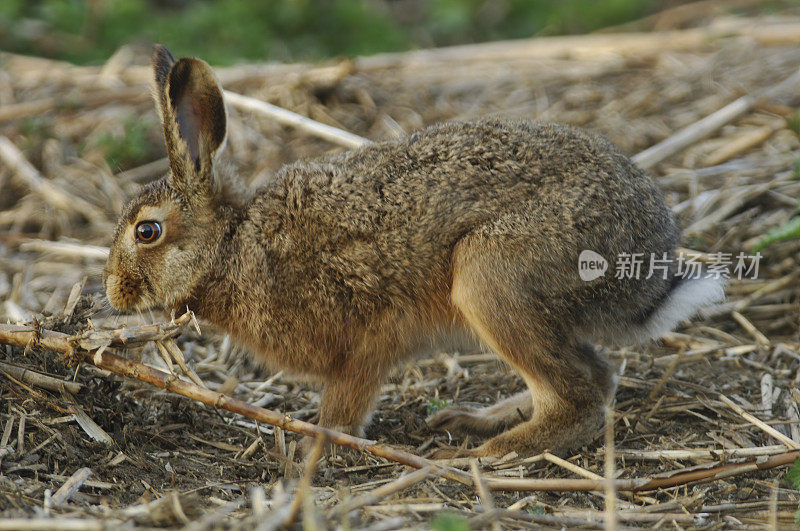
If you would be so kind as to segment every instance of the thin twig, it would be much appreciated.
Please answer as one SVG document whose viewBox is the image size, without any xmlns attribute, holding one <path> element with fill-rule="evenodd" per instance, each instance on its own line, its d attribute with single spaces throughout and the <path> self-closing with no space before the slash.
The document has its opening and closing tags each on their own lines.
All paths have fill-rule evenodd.
<svg viewBox="0 0 800 531">
<path fill-rule="evenodd" d="M 96 531 L 102 531 L 113 527 L 122 525 L 122 521 L 107 520 L 101 521 L 97 519 L 65 518 L 60 517 L 58 518 L 16 518 L 0 519 L 0 531 Z"/>
<path fill-rule="evenodd" d="M 602 479 L 602 476 L 596 474 L 570 462 L 563 459 L 548 452 L 544 452 L 543 455 L 544 459 L 576 474 L 589 479 L 598 480 Z"/>
<path fill-rule="evenodd" d="M 425 480 L 431 476 L 431 467 L 425 467 L 418 470 L 400 477 L 396 480 L 391 482 L 357 498 L 355 498 L 337 506 L 337 513 L 344 514 L 364 506 L 373 504 L 395 493 Z"/>
<path fill-rule="evenodd" d="M 682 449 L 678 450 L 662 449 L 652 450 L 616 449 L 616 455 L 621 458 L 629 459 L 663 461 L 668 460 L 717 460 L 735 458 L 776 455 L 786 453 L 786 446 L 784 444 L 759 447 L 714 449 Z"/>
<path fill-rule="evenodd" d="M 83 258 L 88 258 L 100 260 L 104 260 L 108 259 L 109 251 L 108 247 L 81 244 L 69 242 L 36 239 L 23 241 L 20 245 L 20 250 L 54 254 L 60 256 Z"/>
<path fill-rule="evenodd" d="M 470 468 L 475 486 L 483 504 L 484 510 L 487 516 L 492 519 L 492 527 L 493 531 L 500 531 L 501 527 L 496 518 L 493 518 L 495 510 L 494 500 L 490 491 L 480 473 L 479 467 L 477 459 L 472 459 L 470 462 Z"/>
<path fill-rule="evenodd" d="M 0 373 L 6 373 L 17 379 L 29 384 L 52 391 L 59 392 L 62 388 L 66 388 L 70 393 L 75 394 L 79 393 L 82 389 L 83 385 L 77 382 L 72 382 L 66 381 L 34 371 L 30 369 L 9 364 L 4 362 L 0 362 Z"/>
<path fill-rule="evenodd" d="M 614 448 L 614 423 L 615 421 L 613 408 L 609 405 L 606 409 L 605 414 L 605 497 L 604 528 L 608 531 L 615 531 L 617 528 L 616 502 L 617 498 L 617 492 L 614 484 L 615 476 L 615 460 L 616 460 Z"/>
<path fill-rule="evenodd" d="M 88 219 L 101 226 L 109 223 L 107 219 L 92 205 L 83 199 L 68 193 L 62 190 L 43 177 L 35 167 L 27 160 L 22 152 L 7 137 L 0 135 L 0 159 L 35 193 L 51 206 L 65 211 L 84 215 Z"/>
<path fill-rule="evenodd" d="M 324 436 L 317 438 L 314 446 L 311 452 L 307 457 L 303 476 L 297 488 L 287 516 L 284 522 L 284 526 L 288 528 L 294 523 L 298 516 L 305 497 L 309 495 L 309 491 L 312 479 L 324 449 L 326 441 Z"/>
<path fill-rule="evenodd" d="M 619 491 L 641 492 L 684 485 L 703 483 L 758 470 L 765 470 L 793 463 L 800 455 L 800 451 L 795 450 L 764 459 L 758 458 L 736 463 L 728 463 L 701 469 L 693 468 L 668 475 L 650 478 L 615 479 L 613 485 Z M 523 478 L 519 479 L 503 478 L 486 478 L 489 487 L 493 490 L 536 491 L 587 491 L 602 492 L 607 484 L 606 480 L 572 479 L 541 479 Z"/>
<path fill-rule="evenodd" d="M 288 110 L 259 100 L 229 91 L 224 91 L 225 99 L 232 105 L 240 109 L 261 114 L 283 125 L 291 126 L 347 148 L 357 148 L 372 143 L 367 139 L 341 129 L 324 124 Z"/>
<path fill-rule="evenodd" d="M 748 413 L 742 408 L 721 393 L 718 398 L 736 412 L 751 423 L 785 444 L 789 448 L 796 449 L 800 449 L 800 444 L 797 443 L 790 438 L 784 435 L 775 429 L 754 416 Z"/>
<path fill-rule="evenodd" d="M 92 474 L 92 470 L 85 467 L 77 470 L 55 493 L 52 498 L 53 505 L 61 505 L 67 502 L 74 493 L 77 492 L 80 488 Z"/>
<path fill-rule="evenodd" d="M 743 96 L 724 107 L 679 131 L 663 141 L 633 156 L 632 160 L 642 168 L 647 169 L 652 167 L 695 142 L 705 137 L 754 108 L 758 103 L 775 97 L 790 89 L 794 89 L 800 82 L 800 70 L 789 77 L 777 84 L 756 93 Z"/>
</svg>

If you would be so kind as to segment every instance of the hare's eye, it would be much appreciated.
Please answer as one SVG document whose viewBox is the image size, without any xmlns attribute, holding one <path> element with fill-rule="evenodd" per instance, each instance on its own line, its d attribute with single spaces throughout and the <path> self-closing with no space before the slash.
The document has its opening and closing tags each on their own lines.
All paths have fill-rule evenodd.
<svg viewBox="0 0 800 531">
<path fill-rule="evenodd" d="M 159 222 L 155 221 L 142 221 L 136 225 L 136 236 L 137 240 L 143 243 L 151 243 L 158 239 L 161 234 L 161 226 Z"/>
</svg>

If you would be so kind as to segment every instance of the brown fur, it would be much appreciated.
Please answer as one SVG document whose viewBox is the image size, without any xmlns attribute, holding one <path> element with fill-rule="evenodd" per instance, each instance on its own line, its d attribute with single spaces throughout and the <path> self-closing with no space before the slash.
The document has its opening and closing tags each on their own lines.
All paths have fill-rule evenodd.
<svg viewBox="0 0 800 531">
<path fill-rule="evenodd" d="M 127 207 L 116 232 L 105 275 L 109 299 L 116 308 L 141 308 L 161 304 L 178 309 L 188 307 L 250 348 L 258 359 L 320 380 L 325 385 L 319 424 L 357 432 L 366 421 L 379 387 L 391 369 L 447 335 L 471 334 L 517 369 L 531 391 L 480 411 L 444 410 L 430 419 L 431 426 L 496 436 L 474 451 L 477 456 L 568 449 L 584 444 L 602 422 L 604 408 L 613 393 L 612 369 L 586 341 L 640 324 L 671 290 L 670 279 L 620 280 L 611 273 L 591 283 L 578 278 L 577 255 L 586 248 L 611 258 L 621 252 L 672 253 L 679 235 L 673 218 L 654 182 L 606 140 L 574 128 L 550 124 L 485 120 L 432 126 L 400 140 L 384 142 L 315 161 L 298 162 L 283 169 L 274 182 L 241 205 L 227 198 L 213 169 L 213 158 L 224 138 L 222 95 L 208 65 L 197 59 L 173 60 L 161 47 L 154 56 L 157 101 L 161 111 L 172 170 L 167 177 L 148 186 Z M 134 242 L 132 226 L 158 215 L 165 232 L 153 245 Z M 184 124 L 180 108 L 196 112 Z"/>
</svg>

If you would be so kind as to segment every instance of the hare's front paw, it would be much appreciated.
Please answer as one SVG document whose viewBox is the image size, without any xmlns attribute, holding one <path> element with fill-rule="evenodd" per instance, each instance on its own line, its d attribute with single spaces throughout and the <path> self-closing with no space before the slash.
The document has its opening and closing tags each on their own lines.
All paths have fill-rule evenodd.
<svg viewBox="0 0 800 531">
<path fill-rule="evenodd" d="M 449 408 L 440 411 L 426 419 L 429 427 L 436 430 L 445 430 L 465 435 L 486 436 L 492 436 L 504 431 L 507 427 L 519 422 L 519 419 L 514 418 L 517 414 L 516 410 L 495 412 L 493 408 L 486 408 L 475 410 L 466 410 Z M 511 416 L 511 421 L 507 418 Z"/>
<path fill-rule="evenodd" d="M 427 424 L 431 429 L 463 433 L 474 432 L 477 424 L 479 424 L 481 419 L 472 411 L 452 408 L 448 408 L 439 411 L 426 419 Z"/>
</svg>

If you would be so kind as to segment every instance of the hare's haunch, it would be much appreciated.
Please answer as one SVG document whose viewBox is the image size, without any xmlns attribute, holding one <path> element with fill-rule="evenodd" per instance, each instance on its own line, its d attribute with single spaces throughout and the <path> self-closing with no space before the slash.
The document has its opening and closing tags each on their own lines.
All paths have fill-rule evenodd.
<svg viewBox="0 0 800 531">
<path fill-rule="evenodd" d="M 655 183 L 606 140 L 572 127 L 519 121 L 483 120 L 432 126 L 403 138 L 285 167 L 266 188 L 249 194 L 231 192 L 232 184 L 215 172 L 214 161 L 226 138 L 226 112 L 220 87 L 207 63 L 190 57 L 176 60 L 160 45 L 154 53 L 155 97 L 162 120 L 171 172 L 149 185 L 127 204 L 116 231 L 104 278 L 108 299 L 117 309 L 142 309 L 154 306 L 191 309 L 250 348 L 254 356 L 272 365 L 306 375 L 324 384 L 319 424 L 357 433 L 366 422 L 380 385 L 392 368 L 438 342 L 458 336 L 486 346 L 517 370 L 530 390 L 482 410 L 443 410 L 429 419 L 430 426 L 494 437 L 471 452 L 478 456 L 567 450 L 585 444 L 602 422 L 605 406 L 614 393 L 614 372 L 591 342 L 634 342 L 661 335 L 705 305 L 723 297 L 719 281 L 683 279 L 671 265 L 661 274 L 615 275 L 615 260 L 624 253 L 673 259 L 679 233 L 672 215 Z"/>
</svg>

